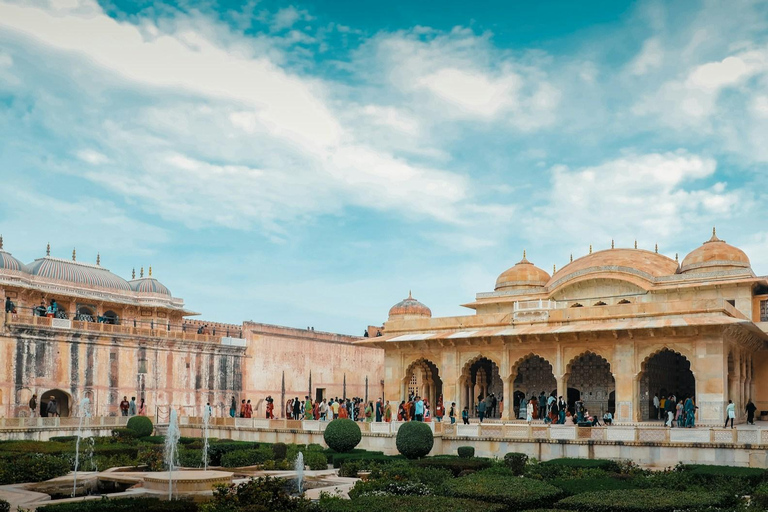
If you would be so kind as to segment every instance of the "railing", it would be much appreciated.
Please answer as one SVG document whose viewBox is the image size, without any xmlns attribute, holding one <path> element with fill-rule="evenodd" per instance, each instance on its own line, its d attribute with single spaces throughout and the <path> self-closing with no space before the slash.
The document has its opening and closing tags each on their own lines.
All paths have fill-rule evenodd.
<svg viewBox="0 0 768 512">
<path fill-rule="evenodd" d="M 519 301 L 514 302 L 513 307 L 513 311 L 517 312 L 519 311 L 546 310 L 555 309 L 559 307 L 557 301 L 540 299 L 539 300 Z"/>
<path fill-rule="evenodd" d="M 73 329 L 94 332 L 110 333 L 163 338 L 185 341 L 213 343 L 221 344 L 225 333 L 217 330 L 217 334 L 198 334 L 196 329 L 172 329 L 165 324 L 158 324 L 151 322 L 126 322 L 122 324 L 113 324 L 55 318 L 45 316 L 27 315 L 23 311 L 18 313 L 8 313 L 6 323 L 10 325 L 24 325 L 55 328 L 60 329 Z M 239 347 L 245 346 L 245 341 L 235 342 L 230 341 L 222 344 L 230 346 Z M 229 338 L 236 340 L 243 338 Z M 238 332 L 242 337 L 242 331 Z"/>
<path fill-rule="evenodd" d="M 486 438 L 512 440 L 560 441 L 596 441 L 629 443 L 690 444 L 696 443 L 707 444 L 735 444 L 768 445 L 768 428 L 728 429 L 714 427 L 678 428 L 669 429 L 661 426 L 629 425 L 618 425 L 606 427 L 581 427 L 565 425 L 556 425 L 516 423 L 471 423 L 467 425 L 433 421 L 424 423 L 436 434 L 440 434 L 444 437 Z M 210 425 L 221 427 L 267 430 L 285 430 L 324 431 L 328 421 L 298 420 L 271 420 L 256 418 L 242 418 L 216 417 L 211 419 Z M 394 421 L 390 422 L 358 422 L 362 432 L 372 434 L 395 435 L 403 422 Z M 180 422 L 181 427 L 199 428 L 203 425 L 202 417 L 181 417 Z"/>
<path fill-rule="evenodd" d="M 18 428 L 22 429 L 39 428 L 78 427 L 81 421 L 80 417 L 17 417 L 13 418 L 5 417 L 0 417 L 0 428 Z M 96 416 L 82 419 L 83 428 L 104 427 L 118 427 L 126 425 L 129 418 L 121 416 Z"/>
</svg>

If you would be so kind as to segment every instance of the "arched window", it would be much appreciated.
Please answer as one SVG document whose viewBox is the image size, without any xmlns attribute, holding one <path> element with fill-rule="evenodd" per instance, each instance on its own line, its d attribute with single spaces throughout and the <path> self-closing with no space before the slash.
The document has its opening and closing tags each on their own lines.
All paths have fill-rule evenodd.
<svg viewBox="0 0 768 512">
<path fill-rule="evenodd" d="M 94 314 L 94 310 L 91 306 L 79 305 L 78 304 L 75 315 L 75 320 L 93 322 L 95 313 Z"/>
<path fill-rule="evenodd" d="M 570 306 L 570 307 L 575 308 L 579 307 L 583 307 L 583 305 L 579 303 L 575 303 Z"/>
<path fill-rule="evenodd" d="M 619 301 L 618 304 L 628 304 L 632 303 L 630 301 L 626 299 L 623 299 Z"/>
<path fill-rule="evenodd" d="M 603 306 L 607 305 L 606 303 L 602 301 L 599 301 L 595 303 L 594 306 Z"/>
<path fill-rule="evenodd" d="M 101 323 L 111 324 L 115 325 L 119 323 L 119 316 L 113 311 L 108 309 L 99 319 Z"/>
</svg>

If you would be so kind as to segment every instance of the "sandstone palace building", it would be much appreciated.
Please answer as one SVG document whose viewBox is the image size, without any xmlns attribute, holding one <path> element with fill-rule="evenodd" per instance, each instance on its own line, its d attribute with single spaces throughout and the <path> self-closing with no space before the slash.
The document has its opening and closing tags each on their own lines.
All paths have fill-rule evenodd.
<svg viewBox="0 0 768 512">
<path fill-rule="evenodd" d="M 653 417 L 653 396 L 674 393 L 678 398 L 692 396 L 698 406 L 697 423 L 723 424 L 727 402 L 733 399 L 742 422 L 746 401 L 753 400 L 759 411 L 768 410 L 768 279 L 754 275 L 746 253 L 718 238 L 713 230 L 712 237 L 679 262 L 655 251 L 611 247 L 574 260 L 551 274 L 529 262 L 524 252 L 522 260 L 498 276 L 493 292 L 480 293 L 466 307 L 475 311 L 473 315 L 434 318 L 428 308 L 410 296 L 392 308 L 382 336 L 361 342 L 385 350 L 384 378 L 386 398 L 398 400 L 414 392 L 434 402 L 442 395 L 446 403 L 456 402 L 460 410 L 490 393 L 504 398 L 503 419 L 518 417 L 521 398 L 553 393 L 566 397 L 571 404 L 580 398 L 592 413 L 613 412 L 618 422 L 639 422 Z"/>
<path fill-rule="evenodd" d="M 152 416 L 175 406 L 183 414 L 200 416 L 206 403 L 210 402 L 217 416 L 228 414 L 231 398 L 251 400 L 256 416 L 264 417 L 264 398 L 273 396 L 277 418 L 284 409 L 277 404 L 292 397 L 382 396 L 383 351 L 355 345 L 356 337 L 250 322 L 236 325 L 191 320 L 192 311 L 149 271 L 127 281 L 101 265 L 99 256 L 94 264 L 79 261 L 74 250 L 71 259 L 52 257 L 48 248 L 44 256 L 26 265 L 4 250 L 0 236 L 0 299 L 12 301 L 13 309 L 3 314 L 0 326 L 0 416 L 27 416 L 29 399 L 36 393 L 45 408 L 50 396 L 56 397 L 62 417 L 74 413 L 73 407 L 87 396 L 93 405 L 95 415 L 116 415 L 123 396 L 145 398 Z M 47 309 L 55 300 L 57 312 L 49 314 Z"/>
</svg>

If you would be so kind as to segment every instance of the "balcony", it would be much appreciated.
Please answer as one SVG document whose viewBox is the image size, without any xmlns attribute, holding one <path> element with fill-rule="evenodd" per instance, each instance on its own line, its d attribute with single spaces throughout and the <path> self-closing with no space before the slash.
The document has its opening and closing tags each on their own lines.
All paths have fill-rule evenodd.
<svg viewBox="0 0 768 512">
<path fill-rule="evenodd" d="M 5 314 L 5 328 L 12 328 L 35 327 L 43 329 L 82 331 L 92 333 L 99 333 L 158 338 L 172 340 L 218 344 L 241 348 L 246 346 L 246 340 L 240 337 L 232 337 L 227 334 L 243 335 L 241 331 L 235 333 L 223 332 L 219 334 L 198 334 L 194 329 L 182 325 L 166 324 L 159 324 L 148 321 L 137 321 L 129 320 L 122 324 L 115 324 L 39 316 L 23 311 Z"/>
<path fill-rule="evenodd" d="M 534 322 L 547 321 L 549 317 L 549 311 L 564 307 L 564 304 L 560 305 L 557 301 L 541 299 L 537 300 L 517 301 L 513 303 L 513 322 Z"/>
</svg>

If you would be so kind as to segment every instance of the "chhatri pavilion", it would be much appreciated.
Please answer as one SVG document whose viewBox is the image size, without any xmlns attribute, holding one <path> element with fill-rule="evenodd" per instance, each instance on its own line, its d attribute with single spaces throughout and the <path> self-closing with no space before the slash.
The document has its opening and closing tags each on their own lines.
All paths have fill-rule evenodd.
<svg viewBox="0 0 768 512">
<path fill-rule="evenodd" d="M 653 395 L 692 396 L 699 407 L 697 421 L 704 424 L 722 424 L 729 399 L 736 403 L 737 421 L 744 421 L 744 406 L 751 398 L 759 410 L 768 410 L 768 278 L 755 276 L 746 253 L 718 238 L 713 228 L 712 237 L 679 261 L 653 251 L 635 248 L 612 248 L 588 253 L 550 274 L 524 258 L 498 276 L 493 292 L 478 293 L 474 301 L 463 305 L 475 311 L 471 316 L 433 317 L 429 308 L 410 296 L 390 309 L 383 336 L 360 342 L 385 349 L 385 399 L 399 402 L 411 392 L 425 397 L 433 404 L 441 394 L 447 404 L 456 402 L 459 411 L 491 393 L 504 399 L 502 419 L 516 418 L 521 398 L 553 393 L 567 398 L 570 405 L 580 398 L 591 413 L 612 412 L 617 422 L 639 422 L 653 418 Z"/>
</svg>

